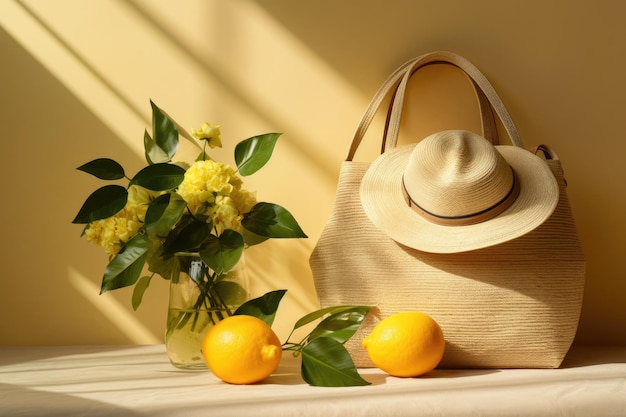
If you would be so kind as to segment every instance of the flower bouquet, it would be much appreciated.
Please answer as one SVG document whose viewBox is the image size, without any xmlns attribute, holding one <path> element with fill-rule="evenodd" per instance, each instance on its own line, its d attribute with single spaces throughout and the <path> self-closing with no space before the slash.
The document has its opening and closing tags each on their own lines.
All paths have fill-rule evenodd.
<svg viewBox="0 0 626 417">
<path fill-rule="evenodd" d="M 109 184 L 97 189 L 86 200 L 72 222 L 85 225 L 82 235 L 90 242 L 102 247 L 110 258 L 102 278 L 101 293 L 133 285 L 132 306 L 137 310 L 152 278 L 157 275 L 177 285 L 181 271 L 185 271 L 194 287 L 192 308 L 184 309 L 168 317 L 168 332 L 203 321 L 214 322 L 232 314 L 235 308 L 244 302 L 247 292 L 240 282 L 228 279 L 240 262 L 245 248 L 272 238 L 303 238 L 307 237 L 289 211 L 275 203 L 257 202 L 254 193 L 242 188 L 242 178 L 254 174 L 268 162 L 280 133 L 263 134 L 240 141 L 234 149 L 235 168 L 210 158 L 206 148 L 222 147 L 220 127 L 206 123 L 188 133 L 152 102 L 152 137 L 146 130 L 143 137 L 147 166 L 129 178 L 121 165 L 108 157 L 96 159 L 76 168 L 106 181 L 126 181 L 127 185 Z M 181 136 L 199 149 L 199 155 L 191 164 L 173 161 Z M 198 317 L 200 307 L 209 312 L 206 318 Z M 195 261 L 184 258 L 181 254 L 195 256 Z M 148 275 L 142 275 L 147 268 Z"/>
</svg>

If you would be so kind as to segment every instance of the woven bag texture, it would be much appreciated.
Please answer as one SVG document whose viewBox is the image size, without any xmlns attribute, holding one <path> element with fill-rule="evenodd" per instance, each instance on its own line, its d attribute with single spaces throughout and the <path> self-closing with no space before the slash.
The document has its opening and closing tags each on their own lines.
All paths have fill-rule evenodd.
<svg viewBox="0 0 626 417">
<path fill-rule="evenodd" d="M 451 254 L 425 253 L 399 245 L 373 226 L 362 208 L 359 196 L 359 184 L 370 163 L 347 161 L 342 164 L 333 210 L 310 259 L 316 290 L 322 307 L 337 305 L 370 305 L 376 308 L 367 316 L 358 333 L 345 345 L 358 367 L 373 367 L 360 341 L 383 318 L 400 311 L 421 311 L 431 315 L 441 325 L 446 341 L 446 349 L 439 367 L 470 368 L 554 368 L 560 365 L 574 338 L 577 329 L 584 288 L 585 262 L 566 192 L 566 186 L 559 160 L 546 160 L 560 185 L 560 200 L 552 216 L 534 231 L 506 243 L 474 251 Z"/>
</svg>

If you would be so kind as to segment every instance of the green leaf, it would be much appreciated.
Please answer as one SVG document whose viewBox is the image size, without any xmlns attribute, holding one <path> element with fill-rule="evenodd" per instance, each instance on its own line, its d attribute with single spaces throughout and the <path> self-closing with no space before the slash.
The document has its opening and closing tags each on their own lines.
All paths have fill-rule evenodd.
<svg viewBox="0 0 626 417">
<path fill-rule="evenodd" d="M 162 109 L 160 109 L 161 113 L 167 117 L 175 126 L 178 131 L 179 135 L 186 139 L 194 145 L 200 149 L 202 149 L 202 147 L 194 137 L 184 128 L 178 123 L 174 119 L 174 118 L 165 111 Z"/>
<path fill-rule="evenodd" d="M 243 304 L 235 311 L 234 315 L 248 315 L 256 317 L 266 322 L 268 325 L 272 326 L 280 301 L 288 290 L 276 290 L 267 293 L 260 297 L 250 300 Z"/>
<path fill-rule="evenodd" d="M 182 223 L 178 225 L 168 235 L 164 244 L 164 255 L 173 254 L 177 252 L 187 251 L 196 249 L 210 236 L 210 225 L 204 222 L 194 220 L 194 221 Z"/>
<path fill-rule="evenodd" d="M 223 280 L 217 282 L 212 286 L 212 290 L 219 294 L 220 298 L 226 305 L 230 306 L 234 306 L 239 305 L 245 302 L 247 297 L 247 292 L 241 285 L 236 282 Z"/>
<path fill-rule="evenodd" d="M 167 193 L 159 196 L 150 203 L 145 216 L 145 223 L 146 231 L 151 234 L 164 234 L 170 231 L 182 216 L 187 205 L 184 199 L 176 193 Z"/>
<path fill-rule="evenodd" d="M 307 324 L 326 315 L 330 315 L 352 309 L 357 308 L 363 308 L 368 310 L 372 307 L 348 306 L 333 306 L 321 309 L 312 312 L 304 316 L 298 320 L 294 326 L 294 330 Z"/>
<path fill-rule="evenodd" d="M 360 327 L 361 323 L 371 308 L 372 307 L 359 306 L 348 308 L 335 312 L 323 319 L 312 331 L 306 339 L 310 342 L 318 338 L 324 337 L 333 339 L 340 343 L 344 343 L 352 337 Z"/>
<path fill-rule="evenodd" d="M 166 280 L 170 280 L 173 277 L 178 277 L 179 272 L 178 261 L 177 257 L 173 254 L 166 254 L 163 246 L 160 241 L 150 240 L 149 243 L 149 249 L 146 261 L 148 265 L 148 270 L 153 273 L 157 274 Z"/>
<path fill-rule="evenodd" d="M 250 212 L 246 213 L 242 221 L 242 226 L 254 233 L 261 236 L 271 238 L 307 238 L 308 236 L 304 233 L 291 213 L 284 208 L 276 204 L 260 202 L 253 207 Z"/>
<path fill-rule="evenodd" d="M 237 144 L 235 150 L 235 159 L 239 174 L 242 176 L 247 176 L 256 172 L 268 162 L 271 156 L 278 138 L 280 137 L 281 133 L 269 133 L 246 139 Z"/>
<path fill-rule="evenodd" d="M 91 161 L 78 167 L 77 169 L 95 176 L 100 179 L 107 180 L 115 180 L 124 178 L 125 174 L 123 167 L 120 164 L 113 160 L 108 158 L 100 158 Z"/>
<path fill-rule="evenodd" d="M 167 156 L 169 161 L 175 155 L 178 147 L 178 131 L 175 125 L 165 113 L 161 111 L 159 107 L 154 104 L 151 99 L 150 102 L 152 109 L 152 131 L 155 143 Z"/>
<path fill-rule="evenodd" d="M 212 235 L 208 236 L 206 242 L 199 250 L 199 254 L 202 259 L 212 270 L 218 274 L 222 274 L 227 272 L 233 268 L 239 261 L 244 249 L 244 241 L 242 235 L 233 230 L 225 229 L 219 237 Z"/>
<path fill-rule="evenodd" d="M 196 162 L 199 161 L 209 161 L 213 159 L 207 154 L 205 150 L 202 150 L 198 155 L 195 160 Z"/>
<path fill-rule="evenodd" d="M 107 266 L 104 274 L 100 293 L 132 285 L 136 283 L 142 271 L 147 256 L 148 248 L 148 242 L 146 237 L 141 234 L 137 234 L 130 239 L 124 246 L 120 252 L 115 256 Z"/>
<path fill-rule="evenodd" d="M 169 162 L 170 160 L 166 152 L 159 147 L 146 130 L 144 133 L 144 143 L 145 157 L 147 162 L 151 165 L 156 163 L 160 163 Z"/>
<path fill-rule="evenodd" d="M 132 299 L 132 304 L 133 310 L 137 310 L 141 303 L 144 294 L 149 285 L 151 280 L 151 276 L 144 276 L 138 280 L 133 290 Z"/>
<path fill-rule="evenodd" d="M 301 374 L 303 378 L 309 385 L 331 387 L 362 386 L 371 384 L 359 375 L 355 366 L 348 352 L 342 344 L 333 339 L 325 337 L 320 337 L 305 346 L 302 350 L 302 357 Z"/>
<path fill-rule="evenodd" d="M 175 164 L 163 163 L 156 163 L 158 164 L 149 165 L 138 172 L 130 181 L 130 185 L 138 185 L 153 191 L 167 191 L 175 188 L 184 180 L 185 169 Z"/>
<path fill-rule="evenodd" d="M 87 199 L 72 222 L 76 224 L 87 224 L 97 220 L 104 219 L 112 216 L 122 210 L 127 203 L 128 195 L 128 191 L 124 187 L 117 185 L 107 185 L 93 192 Z"/>
<path fill-rule="evenodd" d="M 241 233 L 247 246 L 253 246 L 261 243 L 264 242 L 269 239 L 269 237 L 263 236 L 258 235 L 250 231 L 244 227 L 243 227 L 241 231 Z"/>
</svg>

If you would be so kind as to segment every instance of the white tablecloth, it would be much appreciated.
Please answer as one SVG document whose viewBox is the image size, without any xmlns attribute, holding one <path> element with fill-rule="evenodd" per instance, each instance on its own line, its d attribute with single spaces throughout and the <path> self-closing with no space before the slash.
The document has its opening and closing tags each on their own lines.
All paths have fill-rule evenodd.
<svg viewBox="0 0 626 417">
<path fill-rule="evenodd" d="M 169 364 L 162 345 L 143 346 L 0 347 L 0 416 L 247 416 L 377 416 L 585 416 L 626 416 L 626 347 L 574 347 L 559 370 L 436 370 L 421 378 L 393 378 L 375 369 L 364 369 L 359 371 L 372 385 L 361 387 L 336 388 L 312 387 L 302 382 L 299 372 L 299 360 L 286 353 L 276 373 L 260 384 L 245 386 L 230 385 L 220 381 L 209 372 L 193 372 L 177 370 Z"/>
</svg>

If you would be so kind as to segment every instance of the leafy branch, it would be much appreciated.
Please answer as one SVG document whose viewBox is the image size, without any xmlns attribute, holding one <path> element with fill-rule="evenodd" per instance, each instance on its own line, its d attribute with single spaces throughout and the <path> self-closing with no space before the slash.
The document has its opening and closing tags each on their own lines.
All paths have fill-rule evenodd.
<svg viewBox="0 0 626 417">
<path fill-rule="evenodd" d="M 355 333 L 371 308 L 367 306 L 339 306 L 320 309 L 306 315 L 296 322 L 293 329 L 282 346 L 283 351 L 291 351 L 295 356 L 302 356 L 301 371 L 301 376 L 309 385 L 318 386 L 336 387 L 369 385 L 370 383 L 362 378 L 358 373 L 356 367 L 344 345 Z M 241 314 L 254 316 L 259 318 L 271 326 L 273 322 L 280 302 L 287 290 L 277 290 L 268 293 L 261 297 L 248 301 L 236 310 L 234 314 Z M 289 341 L 297 329 L 319 319 L 322 319 L 310 333 L 299 342 Z"/>
<path fill-rule="evenodd" d="M 276 204 L 258 201 L 249 212 L 243 214 L 241 231 L 225 230 L 219 237 L 212 233 L 213 225 L 209 219 L 193 217 L 188 209 L 187 202 L 175 191 L 184 179 L 186 170 L 172 161 L 179 147 L 179 135 L 202 150 L 195 161 L 204 161 L 210 159 L 201 145 L 151 100 L 152 114 L 152 136 L 145 130 L 143 140 L 147 165 L 133 176 L 128 176 L 121 164 L 109 158 L 98 158 L 76 168 L 105 181 L 127 180 L 127 185 L 107 184 L 94 191 L 86 200 L 72 222 L 86 225 L 85 230 L 94 222 L 114 216 L 122 211 L 129 201 L 129 190 L 131 186 L 139 186 L 151 193 L 145 217 L 138 231 L 121 245 L 119 252 L 112 256 L 102 278 L 101 293 L 136 284 L 133 296 L 133 308 L 138 308 L 151 277 L 139 278 L 146 263 L 151 271 L 169 280 L 174 253 L 188 251 L 199 252 L 204 261 L 215 271 L 221 274 L 226 272 L 235 265 L 245 247 L 260 243 L 270 238 L 307 238 L 291 213 L 286 209 Z M 251 137 L 240 142 L 235 146 L 234 155 L 238 174 L 246 177 L 255 173 L 269 162 L 280 133 L 268 133 Z"/>
</svg>

